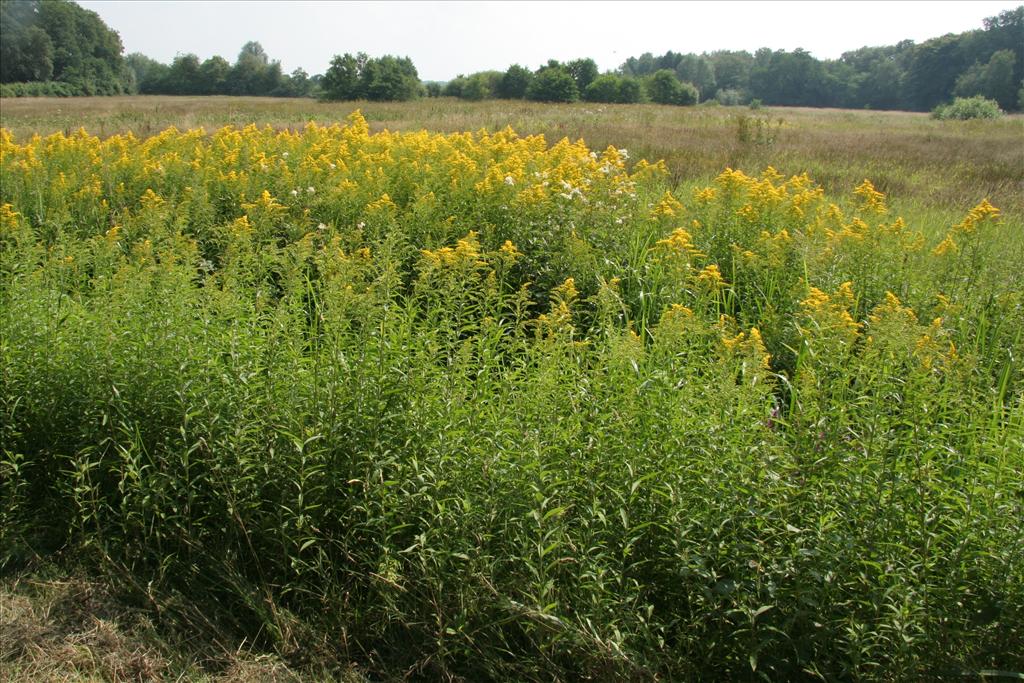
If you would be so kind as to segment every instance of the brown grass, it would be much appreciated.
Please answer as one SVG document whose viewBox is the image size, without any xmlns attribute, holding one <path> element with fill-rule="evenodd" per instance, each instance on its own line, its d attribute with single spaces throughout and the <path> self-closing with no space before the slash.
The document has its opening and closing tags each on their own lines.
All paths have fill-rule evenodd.
<svg viewBox="0 0 1024 683">
<path fill-rule="evenodd" d="M 37 681 L 51 683 L 106 681 L 118 682 L 168 680 L 219 683 L 300 683 L 324 678 L 294 669 L 275 656 L 250 652 L 243 641 L 229 648 L 222 644 L 212 645 L 209 638 L 183 632 L 179 622 L 170 629 L 157 627 L 151 619 L 152 611 L 131 605 L 124 592 L 105 580 L 82 578 L 50 568 L 42 572 L 22 574 L 0 581 L 0 681 Z M 331 679 L 355 683 L 366 680 L 350 669 L 331 672 Z"/>
<path fill-rule="evenodd" d="M 677 182 L 686 184 L 704 183 L 728 166 L 752 173 L 771 165 L 786 174 L 808 173 L 830 193 L 845 194 L 867 177 L 898 202 L 940 210 L 960 211 L 986 197 L 1009 214 L 1024 214 L 1024 117 L 1014 116 L 992 121 L 942 122 L 920 113 L 794 108 L 768 108 L 761 110 L 707 106 L 683 108 L 654 105 L 549 105 L 519 101 L 491 101 L 472 103 L 443 98 L 404 103 L 322 103 L 307 99 L 141 96 L 133 97 L 60 99 L 46 98 L 6 99 L 0 101 L 0 123 L 22 141 L 34 133 L 71 132 L 80 127 L 102 137 L 129 130 L 146 137 L 172 125 L 180 129 L 256 123 L 281 128 L 342 121 L 354 109 L 360 108 L 375 130 L 427 130 L 445 132 L 512 127 L 522 134 L 543 134 L 550 140 L 583 138 L 593 148 L 626 147 L 634 158 L 664 159 Z M 753 135 L 741 135 L 744 124 Z"/>
</svg>

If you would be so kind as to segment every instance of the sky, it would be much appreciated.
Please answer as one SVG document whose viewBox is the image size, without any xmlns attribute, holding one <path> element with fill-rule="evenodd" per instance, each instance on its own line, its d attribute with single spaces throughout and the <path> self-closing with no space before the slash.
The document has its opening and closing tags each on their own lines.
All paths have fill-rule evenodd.
<svg viewBox="0 0 1024 683">
<path fill-rule="evenodd" d="M 233 63 L 242 45 L 253 39 L 288 73 L 301 66 L 309 75 L 325 72 L 334 54 L 365 52 L 372 57 L 388 54 L 411 57 L 422 80 L 446 81 L 460 74 L 492 69 L 504 71 L 513 62 L 534 69 L 551 59 L 593 58 L 601 71 L 616 69 L 627 58 L 649 52 L 658 55 L 667 51 L 700 53 L 723 49 L 804 49 L 820 59 L 838 58 L 843 52 L 867 45 L 889 45 L 908 38 L 919 42 L 936 36 L 981 28 L 983 19 L 1020 5 L 1021 1 L 844 1 L 618 2 L 453 2 L 407 1 L 377 2 L 197 0 L 79 0 L 80 5 L 95 12 L 120 35 L 127 55 L 136 51 L 167 64 L 179 53 L 195 53 L 202 60 L 218 54 Z"/>
</svg>

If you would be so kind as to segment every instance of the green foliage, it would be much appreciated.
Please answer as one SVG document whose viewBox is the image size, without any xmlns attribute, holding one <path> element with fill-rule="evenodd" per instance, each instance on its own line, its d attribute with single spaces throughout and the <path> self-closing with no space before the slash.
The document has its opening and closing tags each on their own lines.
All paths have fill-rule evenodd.
<svg viewBox="0 0 1024 683">
<path fill-rule="evenodd" d="M 724 89 L 718 91 L 715 96 L 715 98 L 719 104 L 726 106 L 737 106 L 743 104 L 744 102 L 743 94 L 739 91 L 734 89 Z"/>
<path fill-rule="evenodd" d="M 753 54 L 743 51 L 718 51 L 702 55 L 667 52 L 659 57 L 648 53 L 627 59 L 618 70 L 625 76 L 649 77 L 661 69 L 672 69 L 682 81 L 694 82 L 705 100 L 717 89 L 741 92 L 740 99 L 758 98 L 768 105 L 927 110 L 954 96 L 982 95 L 998 101 L 1004 110 L 1019 109 L 1016 92 L 1024 79 L 1024 6 L 984 20 L 984 30 L 951 34 L 916 44 L 909 39 L 890 46 L 860 48 L 843 54 L 839 60 L 819 60 L 800 49 L 794 51 L 762 49 Z"/>
<path fill-rule="evenodd" d="M 514 64 L 509 67 L 504 74 L 498 87 L 497 92 L 498 97 L 505 99 L 521 99 L 526 98 L 528 90 L 533 78 L 533 73 L 524 67 Z"/>
<path fill-rule="evenodd" d="M 635 78 L 618 76 L 614 74 L 605 74 L 598 77 L 590 83 L 584 92 L 584 99 L 591 102 L 618 103 L 636 103 L 642 101 L 643 93 L 642 85 L 639 80 Z"/>
<path fill-rule="evenodd" d="M 953 93 L 958 97 L 965 98 L 975 96 L 979 96 L 996 101 L 1003 109 L 1013 109 L 1016 105 L 1018 83 L 1014 81 L 1014 70 L 1015 56 L 1012 50 L 1002 50 L 993 54 L 986 65 L 976 62 L 958 77 Z"/>
<path fill-rule="evenodd" d="M 373 101 L 407 101 L 419 96 L 421 87 L 417 72 L 411 60 L 406 57 L 401 58 L 388 55 L 378 58 L 369 58 L 364 52 L 354 56 L 347 54 L 334 57 L 321 85 L 323 99 L 335 101 L 365 99 Z"/>
<path fill-rule="evenodd" d="M 20 82 L 0 84 L 0 97 L 69 97 L 87 94 L 71 84 L 57 81 L 48 81 L 44 82 Z"/>
<path fill-rule="evenodd" d="M 663 69 L 656 72 L 646 80 L 645 85 L 646 93 L 650 100 L 659 104 L 692 105 L 697 104 L 699 97 L 696 87 L 689 83 L 683 83 L 678 80 L 674 71 L 667 69 Z"/>
<path fill-rule="evenodd" d="M 709 99 L 716 90 L 717 84 L 713 63 L 707 57 L 692 55 L 684 55 L 674 70 L 680 81 L 690 83 L 696 87 L 701 99 Z"/>
<path fill-rule="evenodd" d="M 596 78 L 586 89 L 583 94 L 583 99 L 592 102 L 598 102 L 613 103 L 619 100 L 620 85 L 623 78 L 612 74 L 605 74 Z"/>
<path fill-rule="evenodd" d="M 618 102 L 628 104 L 644 102 L 644 93 L 643 84 L 640 79 L 632 78 L 623 78 L 619 84 Z"/>
<path fill-rule="evenodd" d="M 126 91 L 129 84 L 122 56 L 123 49 L 118 35 L 103 23 L 95 12 L 85 10 L 69 0 L 4 0 L 0 5 L 0 82 L 9 83 L 53 80 L 68 83 L 73 94 L 119 94 Z"/>
<path fill-rule="evenodd" d="M 473 73 L 468 76 L 460 75 L 445 85 L 441 93 L 447 96 L 456 97 L 471 101 L 480 101 L 495 97 L 501 86 L 504 76 L 503 72 L 491 71 Z"/>
<path fill-rule="evenodd" d="M 463 90 L 466 84 L 467 80 L 466 76 L 460 74 L 453 79 L 447 82 L 443 87 L 442 94 L 447 97 L 454 97 L 461 98 Z"/>
<path fill-rule="evenodd" d="M 0 195 L 0 563 L 5 569 L 52 548 L 122 572 L 146 599 L 176 589 L 265 648 L 316 657 L 322 647 L 384 681 L 400 674 L 463 680 L 794 680 L 925 680 L 938 671 L 1020 670 L 1024 663 L 1020 453 L 1024 447 L 1024 317 L 1021 231 L 984 201 L 952 228 L 898 220 L 868 182 L 851 197 L 826 197 L 809 178 L 729 171 L 679 202 L 655 164 L 628 165 L 624 151 L 520 138 L 509 132 L 431 136 L 424 133 L 369 135 L 365 120 L 354 116 L 345 127 L 167 132 L 146 141 L 59 135 L 18 146 L 5 133 Z"/>
<path fill-rule="evenodd" d="M 944 120 L 992 119 L 1000 117 L 1002 113 L 997 102 L 980 96 L 965 98 L 957 98 L 951 103 L 941 105 L 935 108 L 932 113 L 933 118 Z"/>
<path fill-rule="evenodd" d="M 480 101 L 491 97 L 492 93 L 487 75 L 483 73 L 477 73 L 468 77 L 462 87 L 460 96 L 464 99 L 471 101 Z"/>
<path fill-rule="evenodd" d="M 573 77 L 565 67 L 555 63 L 541 68 L 533 77 L 527 91 L 527 99 L 544 102 L 573 102 L 579 100 L 580 94 L 576 82 Z"/>
<path fill-rule="evenodd" d="M 565 68 L 573 78 L 580 93 L 584 93 L 586 89 L 598 76 L 599 72 L 596 64 L 593 59 L 587 58 L 583 59 L 579 59 L 566 63 Z"/>
</svg>

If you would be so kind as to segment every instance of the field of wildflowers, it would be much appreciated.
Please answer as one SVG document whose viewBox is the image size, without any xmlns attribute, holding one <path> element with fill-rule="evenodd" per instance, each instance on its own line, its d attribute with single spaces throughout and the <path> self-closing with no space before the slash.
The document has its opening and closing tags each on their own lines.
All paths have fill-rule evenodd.
<svg viewBox="0 0 1024 683">
<path fill-rule="evenodd" d="M 469 133 L 371 132 L 358 111 L 343 124 L 282 131 L 257 126 L 94 137 L 85 132 L 0 140 L 0 563 L 9 568 L 59 548 L 124 573 L 152 593 L 183 589 L 219 623 L 293 659 L 337 657 L 383 675 L 473 680 L 794 678 L 899 680 L 1024 669 L 1024 273 L 1020 225 L 983 200 L 953 226 L 916 225 L 899 217 L 867 179 L 844 197 L 829 197 L 810 177 L 725 170 L 707 186 L 683 192 L 664 168 L 620 150 L 503 131 Z"/>
</svg>

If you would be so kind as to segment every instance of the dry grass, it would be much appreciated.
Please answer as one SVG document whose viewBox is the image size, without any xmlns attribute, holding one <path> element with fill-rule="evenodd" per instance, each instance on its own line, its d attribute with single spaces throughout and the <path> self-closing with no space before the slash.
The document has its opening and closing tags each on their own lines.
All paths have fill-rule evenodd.
<svg viewBox="0 0 1024 683">
<path fill-rule="evenodd" d="M 0 582 L 0 680 L 49 682 L 136 681 L 172 680 L 217 683 L 296 683 L 322 679 L 290 667 L 276 656 L 249 652 L 244 643 L 212 653 L 209 639 L 202 639 L 202 651 L 197 650 L 189 635 L 180 633 L 180 624 L 175 624 L 171 634 L 153 624 L 152 611 L 131 606 L 121 591 L 107 582 L 55 572 L 62 578 L 51 578 L 52 568 L 44 572 L 20 575 Z M 354 682 L 365 680 L 352 669 L 334 673 L 332 679 Z"/>
<path fill-rule="evenodd" d="M 0 123 L 21 140 L 34 133 L 69 132 L 81 127 L 101 137 L 130 130 L 143 138 L 172 125 L 180 129 L 254 124 L 293 128 L 312 120 L 322 123 L 341 121 L 353 110 L 360 107 L 374 130 L 427 130 L 445 132 L 512 127 L 522 134 L 541 133 L 551 139 L 583 137 L 592 148 L 627 147 L 634 158 L 665 159 L 676 180 L 685 184 L 703 182 L 730 166 L 754 174 L 770 164 L 785 174 L 808 173 L 830 193 L 845 194 L 867 177 L 882 191 L 907 204 L 958 211 L 986 197 L 1009 214 L 1024 214 L 1024 117 L 1014 116 L 992 121 L 942 122 L 917 113 L 770 107 L 759 111 L 712 106 L 684 108 L 653 105 L 549 105 L 518 101 L 466 102 L 444 98 L 404 103 L 321 103 L 308 99 L 142 96 L 64 99 L 46 98 L 6 99 L 0 102 Z"/>
</svg>

